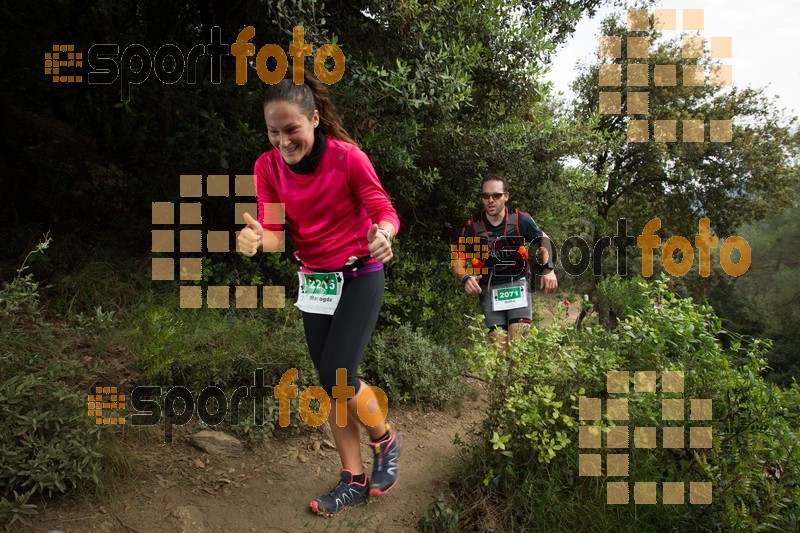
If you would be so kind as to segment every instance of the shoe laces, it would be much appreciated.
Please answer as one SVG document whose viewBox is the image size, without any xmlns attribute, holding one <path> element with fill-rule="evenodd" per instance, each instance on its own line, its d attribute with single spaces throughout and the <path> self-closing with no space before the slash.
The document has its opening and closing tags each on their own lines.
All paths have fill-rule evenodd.
<svg viewBox="0 0 800 533">
<path fill-rule="evenodd" d="M 329 493 L 330 496 L 335 497 L 338 491 L 340 491 L 342 487 L 348 488 L 352 485 L 355 485 L 356 487 L 361 486 L 361 484 L 353 482 L 352 479 L 349 483 L 345 481 L 340 479 L 340 480 L 337 484 Z"/>
<path fill-rule="evenodd" d="M 329 492 L 329 496 L 334 497 L 335 497 L 337 493 L 342 485 L 349 485 L 343 481 L 340 480 L 338 484 Z"/>
</svg>

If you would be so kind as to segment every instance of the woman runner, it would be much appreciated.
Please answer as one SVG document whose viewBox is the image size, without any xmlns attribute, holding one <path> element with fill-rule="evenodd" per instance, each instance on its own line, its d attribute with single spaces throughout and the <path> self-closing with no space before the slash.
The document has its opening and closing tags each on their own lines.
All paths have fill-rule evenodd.
<svg viewBox="0 0 800 533">
<path fill-rule="evenodd" d="M 344 130 L 325 86 L 306 70 L 303 84 L 295 85 L 290 76 L 268 88 L 263 107 L 269 141 L 274 149 L 262 154 L 255 163 L 255 184 L 258 203 L 258 221 L 245 213 L 246 227 L 240 232 L 237 249 L 250 258 L 260 248 L 268 252 L 282 250 L 282 225 L 265 223 L 265 212 L 274 209 L 274 204 L 283 204 L 289 233 L 296 247 L 295 256 L 301 261 L 299 301 L 307 344 L 321 383 L 332 403 L 328 419 L 342 464 L 339 483 L 330 491 L 310 502 L 310 508 L 319 515 L 334 516 L 351 506 L 366 502 L 369 497 L 384 494 L 396 483 L 402 439 L 389 424 L 366 425 L 357 414 L 357 403 L 366 404 L 371 413 L 377 411 L 377 396 L 358 376 L 358 368 L 377 321 L 384 289 L 383 264 L 393 258 L 391 243 L 400 226 L 398 216 L 381 184 L 369 159 Z M 337 423 L 333 386 L 345 384 L 337 382 L 337 369 L 346 369 L 347 384 L 356 395 L 347 401 L 346 422 L 341 428 Z M 360 454 L 360 425 L 368 432 L 374 460 L 371 476 L 366 476 Z"/>
</svg>

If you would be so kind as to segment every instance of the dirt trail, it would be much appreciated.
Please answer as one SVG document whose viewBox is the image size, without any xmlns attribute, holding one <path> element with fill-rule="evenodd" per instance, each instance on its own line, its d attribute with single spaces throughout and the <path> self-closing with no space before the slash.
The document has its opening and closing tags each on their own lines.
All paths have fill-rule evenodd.
<svg viewBox="0 0 800 533">
<path fill-rule="evenodd" d="M 176 438 L 174 444 L 164 444 L 159 434 L 137 435 L 130 450 L 136 474 L 104 505 L 80 503 L 69 497 L 49 502 L 33 520 L 33 531 L 94 532 L 127 532 L 180 531 L 184 532 L 323 531 L 414 531 L 429 505 L 446 486 L 460 451 L 453 441 L 457 433 L 464 440 L 474 432 L 486 409 L 485 383 L 467 378 L 464 402 L 440 412 L 423 413 L 408 405 L 390 410 L 389 418 L 405 438 L 399 481 L 391 492 L 365 505 L 348 510 L 338 517 L 324 518 L 311 513 L 308 506 L 310 500 L 330 489 L 338 478 L 340 464 L 337 452 L 325 446 L 314 452 L 314 444 L 330 437 L 322 430 L 276 439 L 236 457 L 210 456 L 190 446 L 184 438 Z M 362 453 L 367 470 L 371 469 L 371 451 L 363 444 Z M 545 311 L 542 326 L 550 323 L 549 312 Z M 569 319 L 576 319 L 578 309 L 572 309 Z M 555 296 L 546 299 L 555 304 Z"/>
<path fill-rule="evenodd" d="M 53 502 L 34 519 L 34 531 L 60 530 L 65 532 L 158 531 L 212 532 L 295 531 L 412 531 L 440 490 L 445 490 L 459 451 L 453 440 L 458 433 L 464 440 L 482 418 L 485 408 L 484 385 L 474 380 L 467 380 L 469 390 L 461 406 L 449 408 L 442 412 L 421 413 L 409 405 L 390 410 L 390 419 L 405 438 L 398 484 L 387 494 L 365 505 L 348 510 L 338 517 L 324 518 L 311 513 L 308 506 L 310 500 L 330 489 L 338 478 L 340 464 L 337 451 L 324 446 L 314 452 L 314 443 L 329 437 L 322 430 L 273 440 L 238 457 L 211 457 L 177 438 L 173 444 L 160 443 L 155 433 L 136 443 L 131 451 L 137 473 L 108 504 L 100 505 L 79 504 L 69 497 Z M 362 454 L 366 467 L 371 469 L 372 457 L 368 446 L 362 445 Z"/>
</svg>

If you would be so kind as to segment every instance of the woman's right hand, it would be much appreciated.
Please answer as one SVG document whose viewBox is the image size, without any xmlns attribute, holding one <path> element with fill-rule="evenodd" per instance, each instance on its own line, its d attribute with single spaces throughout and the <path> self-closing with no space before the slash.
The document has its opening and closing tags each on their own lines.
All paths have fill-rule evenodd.
<svg viewBox="0 0 800 533">
<path fill-rule="evenodd" d="M 254 219 L 250 214 L 245 212 L 244 215 L 244 221 L 247 225 L 239 233 L 237 241 L 237 250 L 244 255 L 248 257 L 254 256 L 263 241 L 264 230 L 260 223 Z"/>
</svg>

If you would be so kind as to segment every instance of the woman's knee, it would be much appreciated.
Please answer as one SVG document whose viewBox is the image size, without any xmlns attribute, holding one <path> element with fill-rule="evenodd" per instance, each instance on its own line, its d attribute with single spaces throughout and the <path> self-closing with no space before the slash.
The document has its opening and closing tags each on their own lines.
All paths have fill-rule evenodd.
<svg viewBox="0 0 800 533">
<path fill-rule="evenodd" d="M 360 391 L 361 383 L 357 371 L 350 371 L 346 368 L 327 368 L 323 364 L 319 371 L 321 386 L 330 397 L 339 397 L 344 396 L 349 398 L 354 397 Z M 344 386 L 347 389 L 343 390 Z"/>
</svg>

